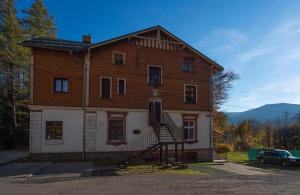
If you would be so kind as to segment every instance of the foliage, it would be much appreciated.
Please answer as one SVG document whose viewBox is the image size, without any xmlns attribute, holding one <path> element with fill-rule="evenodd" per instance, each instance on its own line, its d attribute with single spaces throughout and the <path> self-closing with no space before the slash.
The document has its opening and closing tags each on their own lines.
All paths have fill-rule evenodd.
<svg viewBox="0 0 300 195">
<path fill-rule="evenodd" d="M 27 145 L 28 141 L 29 111 L 27 106 L 29 102 L 29 86 L 30 64 L 29 62 L 30 50 L 17 44 L 26 38 L 38 35 L 41 36 L 55 36 L 56 29 L 51 17 L 49 17 L 46 9 L 43 4 L 42 0 L 36 0 L 30 9 L 24 11 L 27 15 L 23 20 L 18 18 L 14 0 L 0 0 L 0 91 L 0 106 L 1 114 L 5 113 L 0 120 L 0 148 L 11 148 L 21 144 L 22 145 Z"/>
<path fill-rule="evenodd" d="M 296 149 L 300 148 L 300 127 L 298 126 L 293 126 L 291 127 L 287 127 L 279 130 L 275 132 L 274 137 L 274 146 L 277 148 L 288 149 L 286 150 Z"/>
<path fill-rule="evenodd" d="M 1 3 L 2 7 L 1 12 L 1 18 L 0 51 L 0 66 L 2 83 L 2 90 L 1 92 L 3 95 L 1 102 L 2 103 L 1 108 L 7 115 L 6 117 L 8 122 L 2 122 L 1 134 L 5 134 L 2 141 L 2 145 L 6 147 L 11 147 L 4 143 L 12 143 L 13 146 L 13 141 L 15 136 L 15 132 L 18 127 L 17 120 L 19 100 L 27 96 L 26 83 L 26 76 L 23 74 L 26 69 L 26 65 L 28 60 L 28 50 L 17 43 L 23 40 L 23 30 L 20 21 L 17 17 L 17 12 L 15 8 L 14 0 L 3 0 Z"/>
<path fill-rule="evenodd" d="M 227 71 L 229 72 L 222 72 L 215 74 L 212 78 L 212 90 L 213 102 L 214 110 L 217 110 L 221 104 L 225 102 L 227 100 L 229 91 L 232 87 L 232 83 L 233 81 L 238 79 L 239 77 L 237 74 L 232 71 Z"/>
<path fill-rule="evenodd" d="M 131 175 L 146 174 L 150 174 L 154 173 L 159 174 L 170 174 L 189 175 L 199 175 L 204 173 L 200 171 L 202 170 L 197 170 L 186 168 L 188 169 L 182 169 L 178 166 L 174 166 L 163 168 L 161 166 L 152 164 L 143 164 L 141 165 L 132 165 L 128 166 L 123 169 L 119 171 L 119 174 L 124 175 Z"/>
<path fill-rule="evenodd" d="M 55 37 L 56 35 L 56 30 L 57 30 L 54 23 L 54 18 L 53 16 L 49 16 L 48 12 L 44 5 L 42 0 L 35 0 L 35 1 L 29 9 L 26 9 L 22 12 L 26 14 L 26 16 L 23 20 L 23 25 L 25 30 L 27 34 L 28 35 L 32 37 L 37 36 Z"/>
<path fill-rule="evenodd" d="M 232 146 L 231 146 L 228 144 L 223 144 L 219 143 L 221 144 L 216 144 L 214 148 L 215 152 L 218 153 L 226 153 L 232 151 Z"/>
<path fill-rule="evenodd" d="M 297 126 L 300 126 L 300 110 L 299 112 L 295 114 L 294 119 Z"/>
<path fill-rule="evenodd" d="M 223 155 L 223 157 L 226 157 L 228 161 L 233 162 L 239 162 L 239 163 L 248 161 L 249 159 L 248 160 L 248 156 L 247 152 L 229 152 L 225 154 L 222 154 L 221 156 Z"/>
</svg>

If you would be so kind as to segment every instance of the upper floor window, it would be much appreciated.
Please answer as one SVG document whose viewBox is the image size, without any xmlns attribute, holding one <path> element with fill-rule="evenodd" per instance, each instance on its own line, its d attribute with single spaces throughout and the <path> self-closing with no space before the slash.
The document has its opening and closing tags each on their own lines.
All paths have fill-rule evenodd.
<svg viewBox="0 0 300 195">
<path fill-rule="evenodd" d="M 119 91 L 117 91 L 119 95 L 125 95 L 126 93 L 126 79 L 119 79 L 118 77 L 118 85 L 117 90 Z"/>
<path fill-rule="evenodd" d="M 184 102 L 187 103 L 197 103 L 197 86 L 195 85 L 184 85 Z"/>
<path fill-rule="evenodd" d="M 111 91 L 112 82 L 112 78 L 108 77 L 101 77 L 100 80 L 100 97 L 106 99 L 110 99 L 112 95 L 112 89 Z"/>
<path fill-rule="evenodd" d="M 53 140 L 53 139 L 57 140 L 61 140 L 62 138 L 63 126 L 63 122 L 61 121 L 46 121 L 46 140 Z"/>
<path fill-rule="evenodd" d="M 162 70 L 161 70 L 162 68 L 158 66 L 148 66 L 148 84 L 151 85 L 161 85 L 162 83 Z"/>
<path fill-rule="evenodd" d="M 183 57 L 182 71 L 185 72 L 190 72 L 194 71 L 194 67 L 193 63 L 194 65 L 194 60 L 196 59 L 188 57 Z"/>
<path fill-rule="evenodd" d="M 125 63 L 125 53 L 114 51 L 113 52 L 113 64 L 118 65 L 124 65 Z"/>
<path fill-rule="evenodd" d="M 68 79 L 60 78 L 55 78 L 54 81 L 54 92 L 57 93 L 68 93 L 69 91 L 69 83 Z"/>
</svg>

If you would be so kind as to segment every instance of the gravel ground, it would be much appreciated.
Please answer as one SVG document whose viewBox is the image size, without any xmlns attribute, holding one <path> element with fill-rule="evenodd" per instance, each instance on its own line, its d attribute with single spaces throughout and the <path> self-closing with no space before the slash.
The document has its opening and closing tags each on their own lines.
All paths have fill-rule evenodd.
<svg viewBox="0 0 300 195">
<path fill-rule="evenodd" d="M 55 178 L 51 177 L 35 177 L 30 179 L 22 178 L 14 178 L 4 177 L 0 178 L 0 194 L 140 194 L 215 194 L 299 194 L 300 190 L 300 170 L 282 170 L 274 171 L 273 174 L 261 175 L 242 175 L 211 168 L 199 167 L 208 174 L 202 175 L 165 174 L 153 174 L 122 176 L 91 177 L 85 178 L 80 177 L 64 176 Z"/>
</svg>

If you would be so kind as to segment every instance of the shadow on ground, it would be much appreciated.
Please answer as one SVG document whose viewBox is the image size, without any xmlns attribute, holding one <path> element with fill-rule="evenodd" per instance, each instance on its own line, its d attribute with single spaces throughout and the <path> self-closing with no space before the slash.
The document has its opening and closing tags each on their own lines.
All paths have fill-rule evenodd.
<svg viewBox="0 0 300 195">
<path fill-rule="evenodd" d="M 300 166 L 285 166 L 274 164 L 262 164 L 256 161 L 250 161 L 243 163 L 243 164 L 257 168 L 268 170 L 287 170 L 300 171 Z"/>
</svg>

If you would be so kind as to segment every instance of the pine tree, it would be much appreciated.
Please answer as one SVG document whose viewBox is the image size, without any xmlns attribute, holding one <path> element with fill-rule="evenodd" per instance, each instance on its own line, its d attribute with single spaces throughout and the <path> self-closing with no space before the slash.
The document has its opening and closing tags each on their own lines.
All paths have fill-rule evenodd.
<svg viewBox="0 0 300 195">
<path fill-rule="evenodd" d="M 48 15 L 48 12 L 44 5 L 42 0 L 36 0 L 29 9 L 26 9 L 22 11 L 26 14 L 27 14 L 23 21 L 24 28 L 27 34 L 32 37 L 37 36 L 55 37 L 56 35 L 56 29 L 55 24 L 53 20 L 54 17 Z"/>
<path fill-rule="evenodd" d="M 0 16 L 1 17 L 0 24 L 0 61 L 1 79 L 3 82 L 3 94 L 0 101 L 0 108 L 1 112 L 5 113 L 5 117 L 0 118 L 4 121 L 0 121 L 0 132 L 4 133 L 5 136 L 2 136 L 2 145 L 6 145 L 8 143 L 13 144 L 14 139 L 14 135 L 17 127 L 17 118 L 16 103 L 21 95 L 19 91 L 23 91 L 20 76 L 20 70 L 23 70 L 28 59 L 27 57 L 28 53 L 26 49 L 19 45 L 18 46 L 18 42 L 22 41 L 23 37 L 23 30 L 19 20 L 17 17 L 17 12 L 15 7 L 14 0 L 1 0 L 0 5 L 1 3 Z"/>
</svg>

